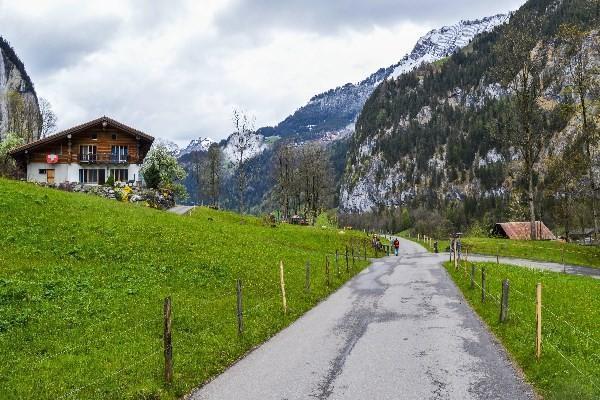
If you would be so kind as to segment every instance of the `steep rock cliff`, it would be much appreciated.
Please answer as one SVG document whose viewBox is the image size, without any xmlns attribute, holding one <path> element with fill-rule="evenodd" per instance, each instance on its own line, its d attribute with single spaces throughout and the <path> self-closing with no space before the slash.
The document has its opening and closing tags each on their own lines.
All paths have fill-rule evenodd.
<svg viewBox="0 0 600 400">
<path fill-rule="evenodd" d="M 33 113 L 31 118 L 26 118 L 28 123 L 32 125 L 30 129 L 37 134 L 39 130 L 39 109 L 37 96 L 32 82 L 26 71 L 23 63 L 18 57 L 13 49 L 6 40 L 0 37 L 0 140 L 10 127 L 13 110 L 18 107 L 20 112 L 24 113 L 26 112 Z M 17 106 L 13 103 L 19 103 Z"/>
</svg>

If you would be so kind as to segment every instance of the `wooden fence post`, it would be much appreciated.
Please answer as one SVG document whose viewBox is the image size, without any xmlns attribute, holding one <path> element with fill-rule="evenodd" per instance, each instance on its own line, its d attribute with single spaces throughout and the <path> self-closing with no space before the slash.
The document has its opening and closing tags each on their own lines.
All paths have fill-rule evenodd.
<svg viewBox="0 0 600 400">
<path fill-rule="evenodd" d="M 536 291 L 536 337 L 535 344 L 536 358 L 539 360 L 541 356 L 542 338 L 542 284 L 537 282 Z"/>
<path fill-rule="evenodd" d="M 481 299 L 482 303 L 485 303 L 486 297 L 486 290 L 485 292 L 486 282 L 485 267 L 482 267 L 481 286 Z"/>
<path fill-rule="evenodd" d="M 310 261 L 308 260 L 306 261 L 305 270 L 305 290 L 308 292 L 310 292 L 311 288 L 310 269 Z"/>
<path fill-rule="evenodd" d="M 237 280 L 236 284 L 237 304 L 237 319 L 238 335 L 242 335 L 244 328 L 243 317 L 243 313 L 242 290 L 242 280 L 238 279 Z"/>
<path fill-rule="evenodd" d="M 348 248 L 346 245 L 345 252 L 345 258 L 346 268 L 346 272 L 349 273 L 349 259 Z"/>
<path fill-rule="evenodd" d="M 458 270 L 458 266 L 457 249 L 457 244 L 456 239 L 453 244 L 454 262 L 455 271 L 456 270 Z"/>
<path fill-rule="evenodd" d="M 164 331 L 163 335 L 164 345 L 164 378 L 166 383 L 168 384 L 172 383 L 173 370 L 172 347 L 172 319 L 171 298 L 167 296 L 164 300 L 163 314 L 164 316 Z"/>
<path fill-rule="evenodd" d="M 508 316 L 509 298 L 509 280 L 505 278 L 502 282 L 502 292 L 501 303 L 500 318 L 500 322 L 504 322 L 506 321 Z"/>
<path fill-rule="evenodd" d="M 475 268 L 476 270 L 475 264 L 473 264 L 471 265 L 470 282 L 470 289 L 474 289 L 475 285 Z"/>
<path fill-rule="evenodd" d="M 330 273 L 329 260 L 327 254 L 326 256 L 325 265 L 326 279 L 326 283 L 329 288 L 331 282 L 330 277 Z"/>
<path fill-rule="evenodd" d="M 287 303 L 285 290 L 284 271 L 284 267 L 282 259 L 280 262 L 280 282 L 282 298 L 282 303 L 284 314 L 287 314 Z"/>
</svg>

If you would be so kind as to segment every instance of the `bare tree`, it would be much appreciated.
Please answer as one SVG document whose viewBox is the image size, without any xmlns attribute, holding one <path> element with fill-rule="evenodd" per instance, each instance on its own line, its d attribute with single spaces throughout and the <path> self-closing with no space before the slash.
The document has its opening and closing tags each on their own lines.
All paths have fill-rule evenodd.
<svg viewBox="0 0 600 400">
<path fill-rule="evenodd" d="M 277 148 L 274 169 L 276 176 L 275 194 L 279 201 L 279 206 L 284 220 L 288 220 L 290 217 L 290 204 L 292 193 L 292 189 L 294 174 L 294 152 L 292 146 L 289 144 L 283 144 Z"/>
<path fill-rule="evenodd" d="M 193 152 L 191 155 L 191 172 L 195 182 L 196 186 L 196 191 L 197 203 L 202 199 L 203 189 L 203 169 L 205 161 L 203 156 L 201 152 Z"/>
<path fill-rule="evenodd" d="M 232 123 L 233 121 L 234 131 L 230 138 L 230 142 L 233 147 L 235 154 L 237 181 L 239 208 L 240 213 L 244 213 L 244 193 L 247 187 L 248 181 L 248 175 L 246 169 L 246 163 L 256 135 L 254 129 L 255 118 L 248 116 L 245 112 L 235 109 L 233 112 Z"/>
<path fill-rule="evenodd" d="M 218 207 L 220 192 L 220 182 L 222 170 L 223 158 L 222 151 L 217 143 L 212 143 L 209 148 L 207 154 L 204 171 L 204 180 L 206 189 L 206 193 L 211 200 L 213 206 Z"/>
<path fill-rule="evenodd" d="M 579 146 L 572 146 L 564 150 L 563 154 L 550 157 L 546 161 L 548 172 L 545 185 L 550 195 L 554 197 L 556 202 L 555 212 L 563 222 L 565 234 L 568 241 L 571 230 L 572 220 L 576 212 L 576 205 L 577 201 L 585 196 L 585 191 L 586 185 L 583 184 L 583 177 L 585 169 L 585 156 L 580 150 Z"/>
<path fill-rule="evenodd" d="M 39 98 L 40 120 L 40 135 L 42 138 L 47 136 L 53 133 L 56 129 L 57 117 L 52 108 L 51 104 L 48 100 L 44 98 Z"/>
<path fill-rule="evenodd" d="M 39 133 L 39 111 L 36 103 L 26 98 L 20 93 L 16 91 L 10 91 L 8 94 L 8 100 L 7 104 L 9 117 L 8 122 L 8 131 L 11 132 L 20 137 L 27 143 L 34 141 L 40 138 Z"/>
<path fill-rule="evenodd" d="M 526 188 L 531 226 L 531 239 L 537 239 L 537 230 L 535 226 L 536 216 L 534 199 L 537 188 L 535 177 L 538 172 L 538 164 L 540 158 L 547 146 L 552 134 L 548 126 L 545 114 L 540 106 L 539 101 L 544 89 L 544 69 L 546 57 L 544 46 L 536 46 L 539 29 L 539 20 L 536 14 L 528 13 L 521 13 L 514 16 L 495 48 L 495 52 L 499 62 L 493 73 L 503 86 L 510 90 L 511 95 L 506 102 L 507 110 L 501 118 L 498 130 L 499 138 L 518 152 L 522 165 L 522 172 L 526 179 Z"/>
<path fill-rule="evenodd" d="M 580 143 L 585 155 L 585 162 L 589 180 L 591 199 L 591 205 L 594 228 L 594 238 L 597 239 L 599 227 L 598 216 L 598 189 L 594 175 L 594 157 L 593 150 L 599 139 L 592 115 L 594 107 L 592 99 L 593 93 L 597 88 L 598 68 L 594 60 L 598 57 L 597 34 L 586 32 L 574 25 L 561 25 L 559 33 L 559 49 L 556 53 L 556 63 L 560 70 L 560 75 L 564 76 L 560 81 L 564 94 L 571 97 L 575 100 L 572 104 L 573 110 L 578 117 L 579 122 L 577 139 Z"/>
</svg>

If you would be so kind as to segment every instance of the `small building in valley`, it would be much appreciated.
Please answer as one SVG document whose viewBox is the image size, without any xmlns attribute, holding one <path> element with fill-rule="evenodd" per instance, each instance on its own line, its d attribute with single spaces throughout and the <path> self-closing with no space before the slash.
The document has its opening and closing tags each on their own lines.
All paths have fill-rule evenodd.
<svg viewBox="0 0 600 400">
<path fill-rule="evenodd" d="M 582 229 L 576 229 L 572 231 L 569 232 L 569 239 L 571 239 L 584 244 L 589 244 L 593 242 L 594 234 L 594 228 L 584 228 Z"/>
<path fill-rule="evenodd" d="M 502 223 L 496 223 L 491 232 L 493 236 L 506 238 L 514 240 L 531 240 L 531 222 L 504 222 Z M 536 236 L 538 240 L 556 240 L 556 236 L 552 232 L 542 221 L 535 221 Z"/>
<path fill-rule="evenodd" d="M 21 146 L 9 152 L 16 161 L 22 176 L 29 181 L 52 184 L 69 183 L 94 184 L 104 184 L 111 175 L 115 181 L 135 183 L 141 182 L 140 167 L 154 140 L 151 136 L 105 116 Z"/>
</svg>

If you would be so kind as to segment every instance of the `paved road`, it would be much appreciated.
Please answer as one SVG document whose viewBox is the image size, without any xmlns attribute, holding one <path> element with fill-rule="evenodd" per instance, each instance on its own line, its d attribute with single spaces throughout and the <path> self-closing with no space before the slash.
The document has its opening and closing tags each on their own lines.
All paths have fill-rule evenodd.
<svg viewBox="0 0 600 400">
<path fill-rule="evenodd" d="M 501 264 L 508 264 L 531 268 L 547 270 L 557 272 L 563 272 L 576 275 L 589 276 L 593 278 L 600 279 L 600 269 L 596 268 L 571 265 L 564 265 L 559 263 L 536 261 L 502 256 L 498 258 Z M 478 255 L 474 255 L 468 254 L 468 260 L 471 261 L 496 262 L 496 256 Z M 446 253 L 442 256 L 444 260 L 449 260 L 449 254 Z"/>
<path fill-rule="evenodd" d="M 183 215 L 187 214 L 192 211 L 195 207 L 196 206 L 187 206 L 179 205 L 177 206 L 176 206 L 167 210 L 168 211 L 179 215 Z"/>
<path fill-rule="evenodd" d="M 417 244 L 402 239 L 400 257 L 393 256 L 378 260 L 315 308 L 205 386 L 190 395 L 193 400 L 210 399 L 361 399 L 534 399 L 532 389 L 522 381 L 500 347 L 468 306 L 440 263 L 440 257 L 426 252 Z"/>
</svg>

